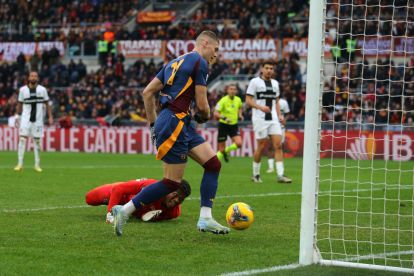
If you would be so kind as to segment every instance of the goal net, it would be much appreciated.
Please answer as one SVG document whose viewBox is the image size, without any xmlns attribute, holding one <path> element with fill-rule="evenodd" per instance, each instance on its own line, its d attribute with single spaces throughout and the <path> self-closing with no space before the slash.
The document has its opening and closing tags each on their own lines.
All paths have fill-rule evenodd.
<svg viewBox="0 0 414 276">
<path fill-rule="evenodd" d="M 316 263 L 410 272 L 414 272 L 414 123 L 414 0 L 311 0 L 306 114 L 301 234 L 301 264 Z"/>
</svg>

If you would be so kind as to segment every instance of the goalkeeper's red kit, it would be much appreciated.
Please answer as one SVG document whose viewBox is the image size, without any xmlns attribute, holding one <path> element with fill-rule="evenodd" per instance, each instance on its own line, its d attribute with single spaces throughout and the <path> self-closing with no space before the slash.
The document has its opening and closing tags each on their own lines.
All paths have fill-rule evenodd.
<svg viewBox="0 0 414 276">
<path fill-rule="evenodd" d="M 93 206 L 108 205 L 107 211 L 110 212 L 113 206 L 126 204 L 128 202 L 145 187 L 158 182 L 158 180 L 152 179 L 145 179 L 139 180 L 132 180 L 125 182 L 118 182 L 110 184 L 106 184 L 98 187 L 90 191 L 86 194 L 86 203 Z M 164 198 L 162 198 L 157 201 L 143 206 L 132 214 L 140 219 L 144 213 L 155 210 L 162 210 L 162 213 L 153 220 L 163 220 L 175 218 L 179 216 L 181 212 L 181 207 L 179 204 L 173 208 L 168 208 L 163 205 Z"/>
</svg>

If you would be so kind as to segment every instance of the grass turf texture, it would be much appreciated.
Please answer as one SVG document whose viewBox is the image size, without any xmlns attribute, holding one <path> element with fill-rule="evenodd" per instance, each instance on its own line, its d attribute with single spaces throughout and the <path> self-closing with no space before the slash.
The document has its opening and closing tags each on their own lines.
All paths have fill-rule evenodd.
<svg viewBox="0 0 414 276">
<path fill-rule="evenodd" d="M 162 171 L 160 162 L 155 161 L 153 156 L 61 153 L 42 153 L 43 172 L 39 174 L 32 169 L 33 155 L 26 152 L 24 172 L 14 172 L 12 168 L 16 161 L 16 152 L 0 152 L 0 183 L 0 266 L 2 275 L 15 274 L 42 274 L 123 275 L 127 274 L 148 275 L 213 275 L 230 272 L 264 268 L 298 262 L 300 217 L 300 199 L 302 159 L 289 159 L 285 160 L 286 174 L 295 181 L 292 185 L 276 184 L 275 175 L 264 174 L 266 162 L 262 162 L 262 184 L 254 184 L 250 181 L 252 160 L 248 158 L 234 158 L 227 164 L 223 163 L 218 193 L 212 215 L 221 223 L 225 223 L 225 213 L 229 205 L 239 201 L 246 202 L 255 209 L 255 222 L 252 227 L 244 231 L 232 231 L 227 237 L 197 232 L 196 227 L 199 211 L 199 185 L 203 171 L 195 162 L 190 161 L 184 177 L 191 183 L 193 194 L 183 205 L 181 216 L 175 220 L 156 223 L 146 223 L 130 220 L 124 230 L 124 235 L 120 239 L 114 235 L 112 227 L 104 222 L 106 207 L 78 207 L 84 205 L 84 196 L 87 191 L 101 184 L 143 177 L 160 178 Z M 282 275 L 299 275 L 303 274 L 328 275 L 339 273 L 362 275 L 396 275 L 392 273 L 330 267 L 311 266 L 293 270 L 268 273 Z M 20 211 L 26 209 L 49 208 L 62 207 L 57 209 Z M 413 168 L 413 163 L 401 163 L 405 166 Z M 347 189 L 352 189 L 357 187 L 351 183 Z M 17 212 L 7 212 L 7 210 L 21 210 Z"/>
</svg>

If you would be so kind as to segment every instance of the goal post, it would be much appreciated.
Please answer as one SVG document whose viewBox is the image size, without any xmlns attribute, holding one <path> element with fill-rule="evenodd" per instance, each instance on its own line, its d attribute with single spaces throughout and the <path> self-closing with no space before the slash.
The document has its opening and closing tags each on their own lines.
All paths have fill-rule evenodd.
<svg viewBox="0 0 414 276">
<path fill-rule="evenodd" d="M 306 96 L 305 124 L 304 147 L 303 162 L 302 185 L 301 221 L 300 242 L 300 264 L 307 265 L 316 262 L 319 257 L 314 254 L 315 250 L 314 243 L 316 211 L 318 167 L 319 153 L 319 149 L 320 109 L 320 102 L 322 90 L 322 68 L 324 41 L 323 24 L 324 26 L 324 9 L 325 5 L 324 1 L 318 0 L 310 0 L 310 7 L 308 50 L 307 69 Z"/>
<path fill-rule="evenodd" d="M 414 74 L 414 0 L 310 0 L 310 9 L 307 69 L 305 122 L 302 189 L 299 263 L 303 265 L 318 264 L 414 273 Z"/>
</svg>

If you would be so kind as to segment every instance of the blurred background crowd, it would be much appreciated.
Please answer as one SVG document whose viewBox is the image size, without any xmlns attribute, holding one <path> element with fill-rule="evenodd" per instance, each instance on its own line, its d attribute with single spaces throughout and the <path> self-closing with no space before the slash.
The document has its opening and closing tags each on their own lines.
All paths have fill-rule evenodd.
<svg viewBox="0 0 414 276">
<path fill-rule="evenodd" d="M 179 13 L 183 6 L 175 6 L 169 1 L 135 1 L 81 0 L 77 1 L 49 0 L 16 1 L 2 0 L 0 7 L 0 42 L 63 42 L 69 53 L 62 56 L 55 47 L 29 57 L 20 53 L 14 61 L 1 61 L 2 51 L 0 47 L 0 118 L 15 115 L 18 88 L 23 85 L 29 70 L 38 70 L 42 86 L 46 86 L 52 101 L 55 117 L 74 120 L 85 119 L 96 120 L 105 124 L 117 125 L 124 121 L 145 122 L 145 111 L 140 93 L 145 85 L 154 77 L 165 61 L 157 59 L 129 59 L 116 49 L 116 43 L 121 40 L 180 39 L 194 39 L 200 31 L 207 29 L 217 32 L 222 39 L 303 39 L 307 37 L 309 6 L 306 0 L 291 1 L 285 0 L 254 1 L 250 0 L 235 1 L 231 0 L 183 1 L 183 5 L 195 8 Z M 326 35 L 332 42 L 332 76 L 326 77 L 324 86 L 322 120 L 334 122 L 385 124 L 414 124 L 414 64 L 413 53 L 405 55 L 404 59 L 394 60 L 392 55 L 373 59 L 356 56 L 356 39 L 362 35 L 414 36 L 414 24 L 406 19 L 411 10 L 401 4 L 396 13 L 390 14 L 386 5 L 382 8 L 368 0 L 358 5 L 348 5 L 352 0 L 338 2 L 334 0 L 327 7 Z M 291 112 L 287 117 L 290 122 L 304 122 L 306 78 L 306 58 L 293 52 L 278 56 L 275 60 L 275 78 L 280 82 L 281 96 L 288 101 Z M 260 73 L 260 62 L 251 62 L 240 60 L 226 61 L 220 60 L 210 68 L 209 83 L 224 75 L 255 77 Z M 134 19 L 138 12 L 152 6 L 176 9 L 177 16 L 171 23 L 141 23 Z M 212 107 L 224 94 L 225 87 L 209 90 L 209 102 Z M 247 82 L 239 82 L 234 78 L 243 101 Z M 98 41 L 105 41 L 108 46 L 103 57 Z M 95 66 L 90 66 L 90 57 L 85 61 L 89 54 L 99 59 Z M 249 119 L 251 111 L 245 107 L 244 118 Z M 398 7 L 400 0 L 385 0 Z M 352 18 L 344 16 L 352 13 Z M 363 17 L 368 13 L 370 18 Z M 83 55 L 79 54 L 81 48 Z"/>
</svg>

